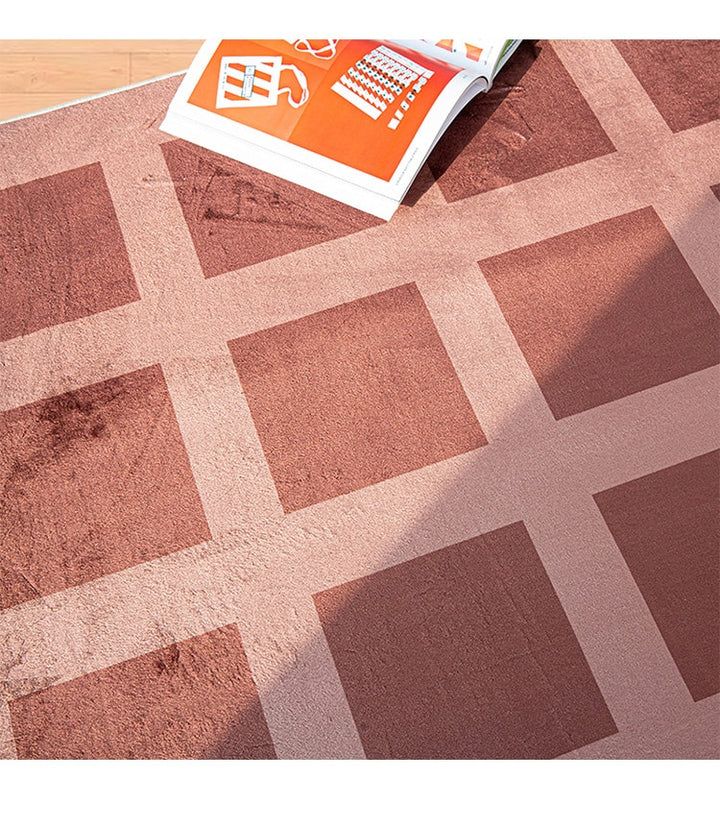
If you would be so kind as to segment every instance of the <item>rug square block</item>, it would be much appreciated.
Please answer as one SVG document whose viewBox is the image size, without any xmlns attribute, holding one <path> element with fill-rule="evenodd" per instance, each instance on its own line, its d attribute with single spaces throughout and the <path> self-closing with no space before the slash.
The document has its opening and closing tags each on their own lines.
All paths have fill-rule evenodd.
<svg viewBox="0 0 720 828">
<path fill-rule="evenodd" d="M 334 307 L 228 343 L 284 510 L 298 509 L 483 446 L 486 440 L 421 295 L 415 284 L 408 284 Z"/>
<path fill-rule="evenodd" d="M 693 698 L 697 701 L 720 692 L 720 510 L 717 503 L 720 490 L 720 451 L 714 451 L 596 494 L 595 500 L 643 596 Z"/>
<path fill-rule="evenodd" d="M 515 523 L 315 595 L 315 604 L 367 756 L 371 758 L 524 758 L 552 758 L 615 733 L 616 727 L 567 618 L 523 524 Z"/>
<path fill-rule="evenodd" d="M 381 224 L 381 220 L 322 195 L 254 168 L 180 140 L 163 143 L 162 149 L 204 276 L 210 277 L 241 268 Z"/>
<path fill-rule="evenodd" d="M 0 604 L 2 608 L 70 587 L 201 542 L 209 538 L 209 532 L 165 381 L 157 365 L 11 410 L 0 414 Z"/>
<path fill-rule="evenodd" d="M 704 124 L 720 118 L 720 41 L 704 40 L 637 40 L 633 41 L 615 41 L 616 46 L 631 69 L 672 131 L 677 132 Z"/>
<path fill-rule="evenodd" d="M 455 119 L 429 158 L 429 166 L 445 198 L 452 202 L 521 181 L 613 152 L 615 148 L 550 44 L 535 45 L 525 41 L 502 70 L 490 91 L 476 96 Z"/>
<path fill-rule="evenodd" d="M 10 701 L 11 718 L 19 757 L 50 759 L 250 759 L 275 758 L 275 752 L 237 627 L 231 625 Z"/>
<path fill-rule="evenodd" d="M 720 363 L 720 328 L 717 312 L 654 210 L 648 207 L 481 261 L 480 266 L 527 361 L 556 418 L 562 418 Z"/>
<path fill-rule="evenodd" d="M 140 299 L 115 209 L 100 164 L 95 163 L 0 190 L 0 308 L 0 342 L 44 328 L 71 321 Z"/>
</svg>

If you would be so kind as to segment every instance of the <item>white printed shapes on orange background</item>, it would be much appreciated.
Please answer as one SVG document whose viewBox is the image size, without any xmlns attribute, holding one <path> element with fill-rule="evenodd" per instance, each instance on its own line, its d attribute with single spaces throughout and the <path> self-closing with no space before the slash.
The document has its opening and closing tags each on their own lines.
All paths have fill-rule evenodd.
<svg viewBox="0 0 720 828">
<path fill-rule="evenodd" d="M 298 39 L 294 41 L 286 41 L 292 44 L 295 50 L 302 53 L 311 55 L 316 58 L 323 60 L 331 60 L 337 55 L 337 49 L 338 39 L 313 40 L 307 39 Z"/>
<path fill-rule="evenodd" d="M 252 107 L 265 107 L 277 105 L 281 93 L 287 93 L 288 103 L 294 108 L 298 108 L 307 102 L 310 94 L 305 74 L 295 65 L 282 63 L 282 56 L 265 56 L 226 56 L 221 59 L 218 83 L 216 105 L 218 109 Z M 294 99 L 292 87 L 280 85 L 285 71 L 292 72 L 300 90 L 299 99 Z"/>
<path fill-rule="evenodd" d="M 388 108 L 395 109 L 393 116 L 387 125 L 391 129 L 396 129 L 414 100 L 433 73 L 430 69 L 386 46 L 380 45 L 355 62 L 330 89 L 373 120 L 377 120 Z"/>
</svg>

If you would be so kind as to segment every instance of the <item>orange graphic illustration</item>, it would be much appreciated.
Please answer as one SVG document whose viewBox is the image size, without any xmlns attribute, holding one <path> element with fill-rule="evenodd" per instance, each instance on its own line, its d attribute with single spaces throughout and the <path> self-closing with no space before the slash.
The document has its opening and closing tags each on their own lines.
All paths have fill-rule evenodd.
<svg viewBox="0 0 720 828">
<path fill-rule="evenodd" d="M 308 53 L 318 58 L 328 60 L 335 57 L 337 50 L 338 39 L 315 40 L 303 39 L 299 39 L 292 42 L 294 47 L 298 51 Z"/>
<path fill-rule="evenodd" d="M 381 41 L 305 40 L 290 41 L 221 41 L 188 97 L 189 103 L 387 181 L 391 178 L 432 106 L 448 83 L 461 70 L 443 62 L 427 58 L 402 46 Z"/>
<path fill-rule="evenodd" d="M 479 46 L 465 42 L 461 43 L 453 39 L 443 39 L 433 43 L 437 47 L 452 52 L 459 51 L 469 60 L 479 62 L 483 49 Z"/>
<path fill-rule="evenodd" d="M 288 102 L 293 108 L 298 108 L 307 101 L 309 94 L 307 83 L 304 73 L 292 64 L 284 64 L 279 56 L 231 56 L 222 58 L 218 83 L 216 106 L 220 109 L 245 107 L 274 106 L 278 103 L 280 92 L 287 92 Z M 283 70 L 292 71 L 301 89 L 300 100 L 293 100 L 291 87 L 280 87 L 281 77 Z"/>
</svg>

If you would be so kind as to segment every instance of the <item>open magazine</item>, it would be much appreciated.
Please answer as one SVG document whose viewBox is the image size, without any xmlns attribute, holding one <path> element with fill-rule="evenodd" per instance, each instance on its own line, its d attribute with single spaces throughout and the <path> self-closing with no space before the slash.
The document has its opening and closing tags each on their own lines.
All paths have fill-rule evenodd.
<svg viewBox="0 0 720 828">
<path fill-rule="evenodd" d="M 521 41 L 511 40 L 472 44 L 451 40 L 271 40 L 208 40 L 196 56 L 169 108 L 161 130 L 316 191 L 386 220 L 392 216 L 433 147 L 459 111 L 477 94 L 488 90 L 496 75 Z"/>
</svg>

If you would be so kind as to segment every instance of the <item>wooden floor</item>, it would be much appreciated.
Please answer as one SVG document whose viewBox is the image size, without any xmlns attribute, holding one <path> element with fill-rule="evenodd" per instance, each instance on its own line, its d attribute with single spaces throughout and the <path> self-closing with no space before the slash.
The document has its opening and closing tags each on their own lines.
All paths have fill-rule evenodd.
<svg viewBox="0 0 720 828">
<path fill-rule="evenodd" d="M 202 41 L 184 40 L 0 40 L 0 120 L 35 111 L 188 67 Z"/>
</svg>

